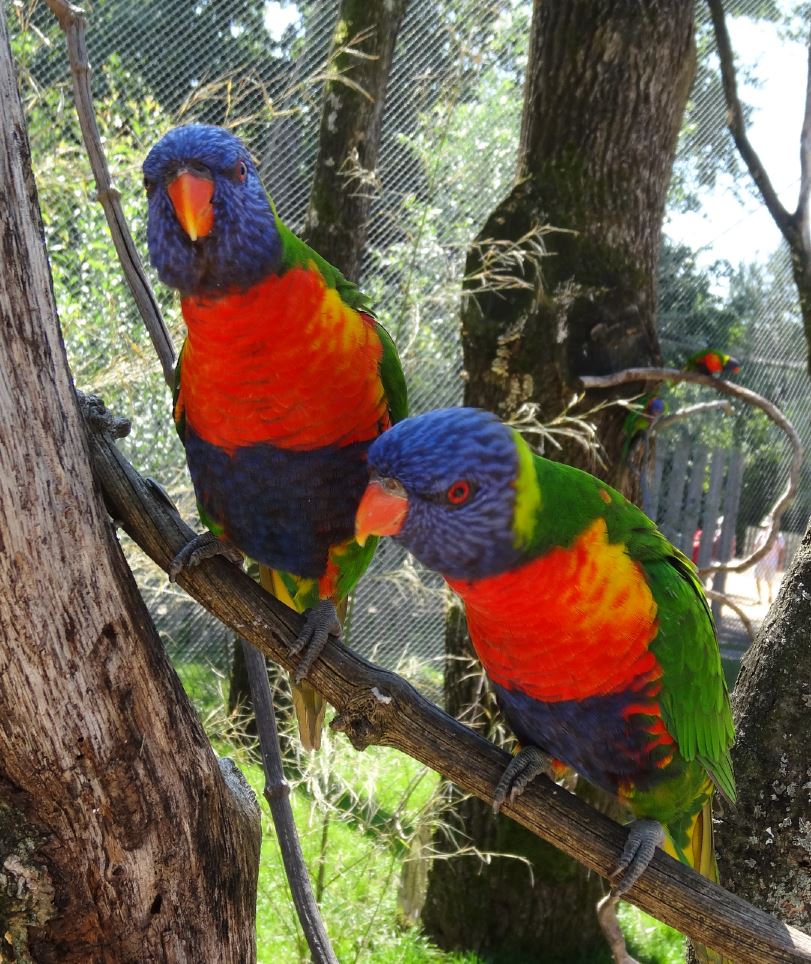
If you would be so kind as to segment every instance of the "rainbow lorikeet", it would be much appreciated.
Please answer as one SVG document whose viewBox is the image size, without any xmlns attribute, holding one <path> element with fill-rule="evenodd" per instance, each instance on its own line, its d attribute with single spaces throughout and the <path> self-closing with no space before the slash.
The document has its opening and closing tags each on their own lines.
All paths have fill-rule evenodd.
<svg viewBox="0 0 811 964">
<path fill-rule="evenodd" d="M 148 203 L 148 243 L 151 260 L 164 284 L 178 290 L 188 334 L 177 366 L 174 419 L 185 448 L 201 519 L 210 532 L 191 542 L 174 563 L 173 572 L 223 549 L 259 562 L 262 585 L 308 618 L 297 647 L 304 653 L 297 674 L 300 682 L 330 632 L 340 633 L 338 610 L 373 556 L 374 544 L 360 546 L 354 539 L 354 515 L 367 481 L 366 459 L 369 443 L 407 413 L 406 388 L 395 345 L 373 316 L 362 292 L 290 231 L 278 217 L 245 146 L 232 134 L 215 126 L 191 125 L 171 130 L 150 150 L 143 167 Z M 293 689 L 303 743 L 317 748 L 324 707 L 316 692 L 303 684 Z"/>
<path fill-rule="evenodd" d="M 711 348 L 705 348 L 689 357 L 684 366 L 684 371 L 693 371 L 707 375 L 718 377 L 725 377 L 739 374 L 741 367 L 740 362 L 730 355 Z"/>
<path fill-rule="evenodd" d="M 621 461 L 626 461 L 633 447 L 650 427 L 654 420 L 660 417 L 666 410 L 666 403 L 662 398 L 656 395 L 644 395 L 629 405 L 629 410 L 623 425 L 624 438 L 621 454 Z"/>
<path fill-rule="evenodd" d="M 556 773 L 561 763 L 616 797 L 634 818 L 606 913 L 641 874 L 658 844 L 708 877 L 718 879 L 712 843 L 711 802 L 714 788 L 733 801 L 735 788 L 729 752 L 733 739 L 732 716 L 712 618 L 694 567 L 637 507 L 589 473 L 534 455 L 520 435 L 490 414 L 475 408 L 437 410 L 402 422 L 377 440 L 369 450 L 370 483 L 357 510 L 356 535 L 361 542 L 367 534 L 391 534 L 428 567 L 441 573 L 464 603 L 470 636 L 508 722 L 523 748 L 507 769 L 497 789 L 496 805 L 517 795 L 538 772 Z"/>
</svg>

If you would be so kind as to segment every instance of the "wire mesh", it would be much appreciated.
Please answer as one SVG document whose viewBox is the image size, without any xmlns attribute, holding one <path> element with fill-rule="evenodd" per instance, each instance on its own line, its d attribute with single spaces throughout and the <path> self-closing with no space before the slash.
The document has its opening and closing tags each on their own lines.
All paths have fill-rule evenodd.
<svg viewBox="0 0 811 964">
<path fill-rule="evenodd" d="M 462 392 L 458 309 L 466 246 L 513 180 L 531 6 L 528 0 L 412 0 L 398 39 L 388 92 L 363 283 L 400 347 L 415 412 L 460 402 Z M 320 98 L 338 6 L 336 1 L 290 3 L 98 0 L 89 12 L 88 40 L 100 126 L 140 251 L 145 254 L 145 210 L 139 164 L 157 137 L 176 123 L 197 120 L 232 125 L 250 143 L 282 216 L 294 230 L 303 224 L 317 145 Z M 63 39 L 46 7 L 33 1 L 8 4 L 62 326 L 77 387 L 102 393 L 110 407 L 134 417 L 128 453 L 140 470 L 162 480 L 189 520 L 195 515 L 181 447 L 171 428 L 170 403 L 148 341 L 124 287 L 93 188 L 72 104 Z M 760 278 L 740 276 L 737 282 L 760 297 L 733 307 L 719 294 L 717 330 L 708 330 L 707 312 L 696 311 L 696 279 L 687 256 L 664 262 L 661 303 L 662 346 L 666 361 L 681 364 L 686 355 L 718 339 L 744 363 L 739 380 L 780 402 L 808 437 L 809 406 L 801 325 L 787 257 L 775 257 Z M 441 683 L 445 599 L 439 578 L 423 572 L 394 545 L 383 545 L 355 595 L 348 632 L 352 646 L 389 666 L 403 668 L 435 696 Z M 227 667 L 232 642 L 223 628 L 175 590 L 133 550 L 130 556 L 159 628 L 176 659 Z M 781 440 L 755 418 L 736 418 L 708 435 L 713 444 L 742 446 L 746 452 L 740 526 L 755 525 L 786 474 Z M 712 183 L 719 152 L 735 165 L 723 127 L 724 105 L 710 65 L 698 73 L 676 178 Z M 176 302 L 155 284 L 178 343 L 183 334 Z M 804 501 L 788 521 L 801 529 L 809 511 Z M 707 42 L 706 12 L 699 6 L 699 38 Z M 687 390 L 671 404 L 690 399 Z"/>
</svg>

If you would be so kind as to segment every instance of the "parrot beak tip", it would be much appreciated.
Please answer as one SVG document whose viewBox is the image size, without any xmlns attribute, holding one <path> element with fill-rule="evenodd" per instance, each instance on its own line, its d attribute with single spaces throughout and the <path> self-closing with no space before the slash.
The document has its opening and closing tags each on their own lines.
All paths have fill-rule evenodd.
<svg viewBox="0 0 811 964">
<path fill-rule="evenodd" d="M 385 488 L 378 480 L 369 483 L 358 507 L 355 526 L 355 541 L 362 547 L 371 535 L 397 535 L 401 529 L 408 511 L 409 505 L 405 491 L 392 491 Z"/>
</svg>

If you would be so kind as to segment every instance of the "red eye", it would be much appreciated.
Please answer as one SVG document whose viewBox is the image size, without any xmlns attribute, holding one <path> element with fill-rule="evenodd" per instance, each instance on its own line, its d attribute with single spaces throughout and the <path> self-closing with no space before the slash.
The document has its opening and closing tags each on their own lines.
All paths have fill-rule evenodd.
<svg viewBox="0 0 811 964">
<path fill-rule="evenodd" d="M 470 495 L 470 486 L 468 482 L 463 479 L 452 484 L 447 491 L 447 499 L 450 504 L 456 505 L 460 505 L 467 501 Z"/>
<path fill-rule="evenodd" d="M 240 160 L 237 164 L 236 172 L 237 178 L 240 182 L 245 182 L 248 172 L 246 163 L 244 161 Z"/>
</svg>

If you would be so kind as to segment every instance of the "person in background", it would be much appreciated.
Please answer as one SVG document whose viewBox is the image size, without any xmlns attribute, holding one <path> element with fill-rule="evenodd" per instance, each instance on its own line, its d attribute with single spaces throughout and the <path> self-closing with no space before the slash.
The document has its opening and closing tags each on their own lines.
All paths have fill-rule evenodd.
<svg viewBox="0 0 811 964">
<path fill-rule="evenodd" d="M 765 555 L 755 563 L 755 577 L 758 599 L 758 603 L 763 603 L 763 592 L 765 583 L 767 601 L 770 606 L 773 601 L 775 586 L 779 586 L 778 574 L 783 572 L 785 560 L 785 540 L 782 533 L 778 533 L 776 538 Z M 768 518 L 761 522 L 756 538 L 754 549 L 759 549 L 765 544 L 772 524 Z"/>
</svg>

